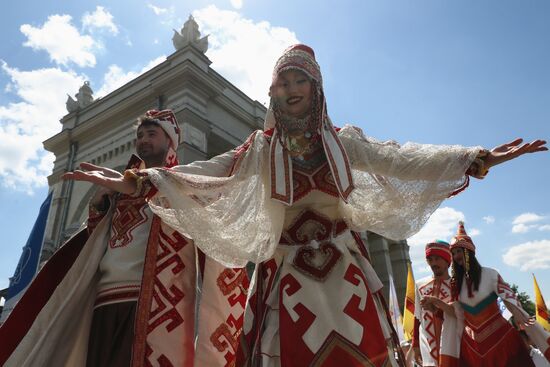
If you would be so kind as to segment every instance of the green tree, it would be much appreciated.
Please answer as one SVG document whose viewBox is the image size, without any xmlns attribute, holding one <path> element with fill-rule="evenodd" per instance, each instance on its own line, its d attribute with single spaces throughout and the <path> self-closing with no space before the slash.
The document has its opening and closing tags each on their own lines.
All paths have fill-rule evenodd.
<svg viewBox="0 0 550 367">
<path fill-rule="evenodd" d="M 534 316 L 536 311 L 536 307 L 534 302 L 532 301 L 531 300 L 528 294 L 524 292 L 519 292 L 518 288 L 519 288 L 516 284 L 512 284 L 511 289 L 516 293 L 517 297 L 521 304 L 523 308 L 529 315 Z"/>
</svg>

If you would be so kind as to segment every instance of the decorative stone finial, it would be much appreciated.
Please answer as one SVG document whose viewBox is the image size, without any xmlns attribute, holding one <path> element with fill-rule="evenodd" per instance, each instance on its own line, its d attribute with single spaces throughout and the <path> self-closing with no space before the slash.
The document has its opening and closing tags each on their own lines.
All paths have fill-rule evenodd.
<svg viewBox="0 0 550 367">
<path fill-rule="evenodd" d="M 202 53 L 206 52 L 208 48 L 208 35 L 200 39 L 200 34 L 199 27 L 191 14 L 186 22 L 180 32 L 174 30 L 174 34 L 172 38 L 173 44 L 177 51 L 190 44 L 191 44 L 198 48 Z"/>
<path fill-rule="evenodd" d="M 83 85 L 79 88 L 79 92 L 75 96 L 76 100 L 69 95 L 66 103 L 66 108 L 69 113 L 75 112 L 80 109 L 84 108 L 89 105 L 93 102 L 93 92 L 89 84 L 89 81 L 85 81 Z"/>
</svg>

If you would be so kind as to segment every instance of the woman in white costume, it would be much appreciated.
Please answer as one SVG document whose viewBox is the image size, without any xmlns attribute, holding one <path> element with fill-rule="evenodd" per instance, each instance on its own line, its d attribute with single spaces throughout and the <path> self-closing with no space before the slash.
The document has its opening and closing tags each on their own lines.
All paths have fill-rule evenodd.
<svg viewBox="0 0 550 367">
<path fill-rule="evenodd" d="M 150 199 L 154 211 L 167 223 L 193 239 L 196 245 L 209 256 L 227 266 L 242 267 L 249 261 L 257 264 L 248 296 L 243 330 L 227 329 L 224 340 L 232 344 L 238 357 L 237 366 L 383 366 L 396 364 L 392 347 L 387 345 L 392 336 L 380 293 L 382 286 L 369 261 L 366 249 L 357 232 L 369 230 L 393 239 L 403 239 L 415 234 L 444 199 L 465 189 L 471 176 L 483 177 L 489 167 L 525 153 L 547 150 L 544 140 L 522 145 L 520 140 L 500 146 L 489 152 L 479 147 L 441 146 L 379 142 L 364 135 L 360 129 L 350 126 L 335 130 L 328 115 L 323 90 L 321 73 L 312 49 L 304 45 L 294 45 L 287 49 L 276 64 L 270 89 L 271 102 L 263 131 L 254 132 L 242 146 L 205 162 L 165 169 L 127 171 L 123 179 L 109 179 L 99 171 L 67 173 L 66 178 L 96 182 L 121 192 L 132 193 L 154 185 Z M 202 312 L 198 322 L 207 322 L 209 316 Z"/>
<path fill-rule="evenodd" d="M 497 270 L 480 265 L 476 257 L 476 247 L 471 238 L 466 232 L 463 222 L 459 222 L 457 233 L 451 242 L 451 249 L 453 256 L 451 284 L 453 284 L 454 297 L 458 301 L 455 307 L 458 319 L 465 325 L 461 337 L 460 366 L 467 367 L 481 366 L 494 367 L 534 366 L 527 347 L 516 329 L 503 317 L 497 301 L 499 296 L 514 317 L 515 322 L 521 330 L 525 331 L 550 362 L 550 335 L 524 311 L 515 293 L 503 279 Z"/>
</svg>

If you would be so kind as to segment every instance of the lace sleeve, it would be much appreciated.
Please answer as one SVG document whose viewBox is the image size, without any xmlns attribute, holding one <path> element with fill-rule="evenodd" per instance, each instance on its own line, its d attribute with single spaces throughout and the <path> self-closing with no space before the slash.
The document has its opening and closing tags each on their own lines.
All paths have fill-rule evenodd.
<svg viewBox="0 0 550 367">
<path fill-rule="evenodd" d="M 407 180 L 439 181 L 442 177 L 453 179 L 463 179 L 467 170 L 480 152 L 485 150 L 481 147 L 466 148 L 456 145 L 441 145 L 419 144 L 409 142 L 403 145 L 393 141 L 380 142 L 370 137 L 365 136 L 359 128 L 347 126 L 340 131 L 340 138 L 345 145 L 352 165 L 361 170 L 368 171 L 373 174 Z M 450 177 L 451 173 L 455 177 Z"/>
<path fill-rule="evenodd" d="M 196 161 L 186 165 L 172 167 L 172 170 L 182 173 L 216 177 L 221 177 L 228 176 L 234 161 L 234 157 L 237 150 L 237 148 L 214 157 L 206 161 Z"/>
<path fill-rule="evenodd" d="M 147 169 L 150 180 L 158 189 L 157 195 L 150 200 L 151 209 L 167 224 L 193 240 L 204 253 L 227 267 L 243 267 L 248 261 L 261 262 L 271 257 L 278 243 L 282 230 L 284 215 L 283 205 L 271 199 L 269 175 L 269 145 L 260 131 L 253 136 L 253 142 L 247 151 L 240 157 L 238 169 L 229 177 L 208 176 L 214 171 L 211 167 L 205 170 L 204 163 L 196 164 L 191 171 L 188 166 L 181 166 L 175 169 Z M 220 168 L 217 172 L 225 170 L 229 165 L 229 154 L 221 155 L 214 165 Z"/>
<path fill-rule="evenodd" d="M 395 240 L 403 240 L 415 234 L 423 225 L 444 199 L 465 188 L 468 183 L 468 177 L 465 173 L 481 149 L 480 147 L 468 148 L 457 146 L 443 146 L 408 143 L 402 146 L 394 142 L 379 142 L 371 138 L 367 138 L 358 128 L 346 126 L 340 130 L 339 135 L 349 157 L 355 189 L 351 193 L 347 204 L 340 202 L 341 213 L 352 229 L 360 231 L 368 230 Z"/>
</svg>

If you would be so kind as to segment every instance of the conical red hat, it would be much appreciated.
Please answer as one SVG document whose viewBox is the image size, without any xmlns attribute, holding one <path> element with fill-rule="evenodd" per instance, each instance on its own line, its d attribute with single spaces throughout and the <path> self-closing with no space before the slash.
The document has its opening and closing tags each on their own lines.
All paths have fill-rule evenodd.
<svg viewBox="0 0 550 367">
<path fill-rule="evenodd" d="M 451 239 L 450 249 L 457 248 L 464 248 L 475 252 L 475 246 L 470 236 L 466 232 L 463 221 L 460 221 L 458 225 L 457 234 Z"/>
</svg>

